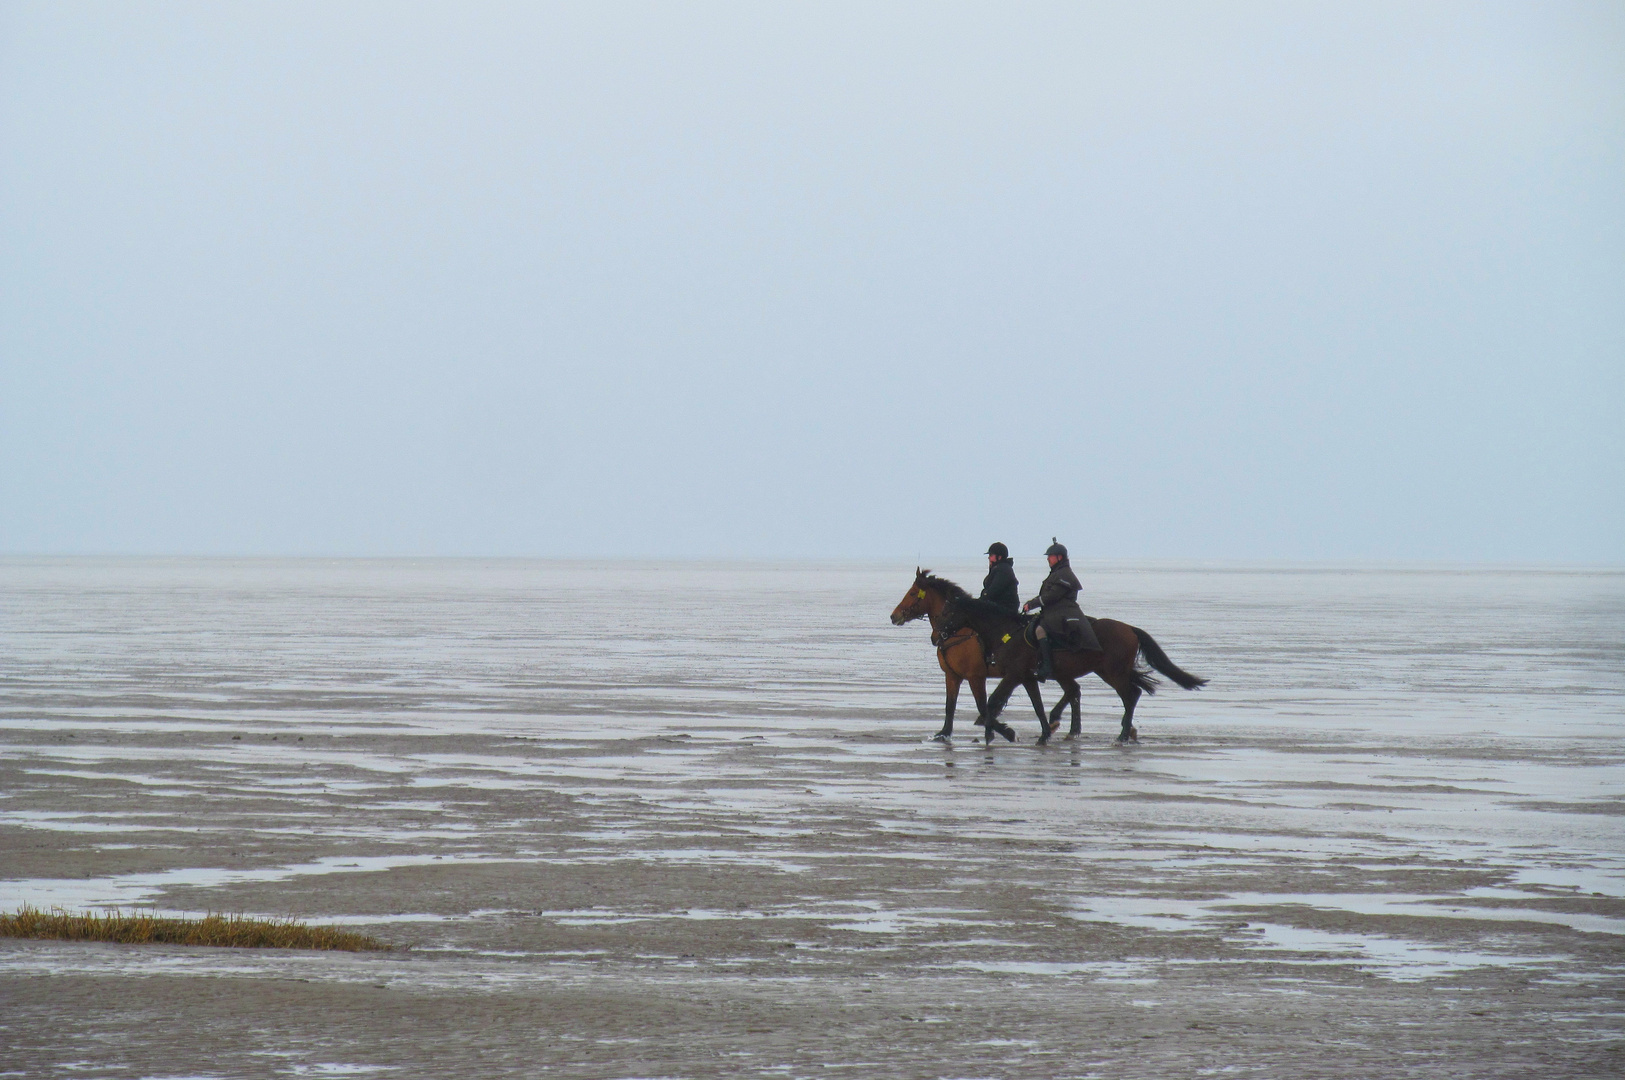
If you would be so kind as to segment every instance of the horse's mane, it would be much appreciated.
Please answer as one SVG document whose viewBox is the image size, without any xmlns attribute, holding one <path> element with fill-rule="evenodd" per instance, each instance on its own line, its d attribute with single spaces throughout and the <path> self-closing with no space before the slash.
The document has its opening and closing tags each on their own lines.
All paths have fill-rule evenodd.
<svg viewBox="0 0 1625 1080">
<path fill-rule="evenodd" d="M 934 587 L 937 591 L 945 594 L 950 601 L 959 599 L 968 600 L 974 599 L 965 589 L 950 580 L 933 575 L 930 570 L 920 570 L 919 574 L 925 584 Z"/>
</svg>

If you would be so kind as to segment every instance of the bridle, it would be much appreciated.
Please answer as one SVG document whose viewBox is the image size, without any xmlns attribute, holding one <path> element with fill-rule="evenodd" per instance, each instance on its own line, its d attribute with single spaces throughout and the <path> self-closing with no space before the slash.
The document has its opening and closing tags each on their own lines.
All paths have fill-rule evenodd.
<svg viewBox="0 0 1625 1080">
<path fill-rule="evenodd" d="M 930 634 L 930 640 L 940 653 L 955 644 L 959 643 L 962 633 L 969 630 L 969 627 L 962 627 L 946 638 L 942 636 L 934 624 Z M 916 601 L 924 600 L 927 594 L 926 586 L 917 581 L 915 585 L 915 596 L 910 599 Z M 931 618 L 931 612 L 927 609 L 922 609 L 915 614 L 909 616 L 905 621 L 913 621 L 920 618 Z"/>
</svg>

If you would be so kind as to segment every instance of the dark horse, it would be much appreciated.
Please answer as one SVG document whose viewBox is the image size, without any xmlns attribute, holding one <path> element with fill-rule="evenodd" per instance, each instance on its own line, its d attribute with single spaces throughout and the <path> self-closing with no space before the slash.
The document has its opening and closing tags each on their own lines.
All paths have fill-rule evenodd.
<svg viewBox="0 0 1625 1080">
<path fill-rule="evenodd" d="M 1064 692 L 1046 722 L 1040 711 L 1040 720 L 1046 729 L 1038 741 L 1043 744 L 1058 726 L 1060 715 L 1068 699 L 1075 701 L 1080 693 L 1077 679 L 1094 671 L 1120 695 L 1125 709 L 1117 742 L 1138 742 L 1132 714 L 1142 693 L 1155 693 L 1157 682 L 1136 662 L 1142 654 L 1150 666 L 1185 689 L 1196 689 L 1207 682 L 1178 668 L 1147 632 L 1111 619 L 1097 619 L 1092 624 L 1103 649 L 1083 651 L 1055 648 L 1054 673 Z M 1004 676 L 983 710 L 989 724 L 995 721 L 1017 685 L 1031 681 L 1041 655 L 1024 637 L 1025 620 L 984 601 L 966 596 L 949 602 L 937 624 L 939 633 L 948 634 L 969 626 L 988 649 Z M 1070 739 L 1082 730 L 1075 704 Z"/>
<path fill-rule="evenodd" d="M 987 711 L 986 680 L 991 675 L 1003 675 L 996 667 L 988 667 L 988 653 L 973 631 L 965 627 L 952 634 L 940 633 L 939 622 L 944 609 L 951 600 L 972 598 L 963 588 L 948 580 L 934 576 L 930 571 L 917 568 L 915 580 L 891 615 L 892 624 L 899 626 L 924 616 L 932 626 L 932 642 L 937 648 L 937 658 L 946 680 L 947 695 L 943 728 L 932 738 L 943 742 L 952 735 L 954 716 L 961 685 L 968 682 L 978 709 L 977 725 L 985 725 Z M 1037 680 L 1025 682 L 1040 717 L 1043 709 Z M 995 722 L 991 729 L 1012 742 L 1016 735 L 1007 725 Z M 1078 702 L 1073 699 L 1074 725 L 1078 724 Z"/>
</svg>

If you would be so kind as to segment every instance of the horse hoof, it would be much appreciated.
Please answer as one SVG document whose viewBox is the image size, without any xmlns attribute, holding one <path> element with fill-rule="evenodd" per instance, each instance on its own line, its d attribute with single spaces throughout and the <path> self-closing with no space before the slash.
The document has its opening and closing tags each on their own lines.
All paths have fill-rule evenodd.
<svg viewBox="0 0 1625 1080">
<path fill-rule="evenodd" d="M 930 737 L 930 741 L 945 743 L 951 742 L 951 734 L 943 732 L 939 732 Z"/>
<path fill-rule="evenodd" d="M 1004 737 L 1007 741 L 1012 743 L 1016 742 L 1016 734 L 1013 729 L 1005 725 L 1001 725 L 997 732 Z"/>
<path fill-rule="evenodd" d="M 1069 732 L 1068 734 L 1063 737 L 1063 741 L 1069 742 L 1073 741 L 1078 737 L 1076 733 Z"/>
</svg>

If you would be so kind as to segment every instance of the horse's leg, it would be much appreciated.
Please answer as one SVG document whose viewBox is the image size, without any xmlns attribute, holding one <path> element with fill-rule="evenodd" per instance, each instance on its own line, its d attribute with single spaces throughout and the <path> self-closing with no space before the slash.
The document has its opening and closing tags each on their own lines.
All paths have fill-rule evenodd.
<svg viewBox="0 0 1625 1080">
<path fill-rule="evenodd" d="M 962 680 L 956 673 L 949 671 L 945 672 L 946 688 L 945 720 L 942 729 L 932 738 L 939 741 L 945 741 L 952 735 L 955 710 Z"/>
<path fill-rule="evenodd" d="M 1133 724 L 1133 717 L 1136 705 L 1142 694 L 1140 687 L 1135 683 L 1132 677 L 1119 674 L 1108 675 L 1102 671 L 1101 677 L 1116 691 L 1123 702 L 1125 708 L 1120 733 L 1116 740 L 1119 744 L 1138 741 L 1137 730 Z"/>
<path fill-rule="evenodd" d="M 1102 674 L 1124 702 L 1124 713 L 1118 743 L 1138 742 L 1138 732 L 1133 721 L 1136 706 L 1143 693 L 1155 693 L 1155 684 L 1146 673 L 1138 668 L 1137 657 L 1143 654 L 1149 658 L 1154 651 L 1167 666 L 1158 668 L 1182 686 L 1200 685 L 1204 682 L 1174 667 L 1153 641 L 1146 647 L 1140 636 L 1142 632 L 1123 623 L 1112 626 L 1108 646 L 1108 662 Z"/>
<path fill-rule="evenodd" d="M 1050 714 L 1050 727 L 1052 732 L 1058 728 L 1061 715 L 1066 706 L 1070 703 L 1073 715 L 1072 727 L 1066 739 L 1070 740 L 1076 737 L 1079 732 L 1081 723 L 1078 703 L 1081 696 L 1081 690 L 1076 680 L 1070 677 L 1058 676 L 1057 680 L 1063 688 L 1063 695 Z"/>
<path fill-rule="evenodd" d="M 1068 737 L 1070 739 L 1076 738 L 1081 732 L 1081 687 L 1075 687 L 1071 700 L 1071 724 Z"/>
<path fill-rule="evenodd" d="M 995 722 L 1010 698 L 1017 683 L 1013 678 L 1007 676 L 996 686 L 992 694 L 988 698 L 988 704 L 983 713 L 990 724 Z"/>
<path fill-rule="evenodd" d="M 1050 711 L 1048 717 L 1048 725 L 1052 732 L 1059 726 L 1059 719 L 1069 700 L 1070 691 L 1067 689 L 1066 680 L 1059 678 L 1057 680 L 1062 688 L 1062 693 L 1055 705 Z"/>
<path fill-rule="evenodd" d="M 977 726 L 985 726 L 987 721 L 986 668 L 979 640 L 972 635 L 941 654 L 945 670 L 951 670 L 965 682 L 969 683 L 977 705 L 978 715 L 975 722 Z"/>
<path fill-rule="evenodd" d="M 984 678 L 971 677 L 966 679 L 969 685 L 978 708 L 978 717 L 976 724 L 986 726 L 989 722 L 987 718 L 988 708 L 988 702 Z"/>
<path fill-rule="evenodd" d="M 1038 740 L 1039 745 L 1046 744 L 1053 730 L 1050 724 L 1042 702 L 1040 689 L 1036 679 L 1030 677 L 1024 682 L 1032 703 L 1042 732 Z"/>
<path fill-rule="evenodd" d="M 988 705 L 985 711 L 986 723 L 985 741 L 990 744 L 995 733 L 1002 735 L 1009 741 L 1015 742 L 1015 733 L 1009 726 L 999 721 L 998 716 L 1009 699 L 1017 682 L 1011 677 L 1007 676 L 1002 680 L 988 700 Z"/>
</svg>

